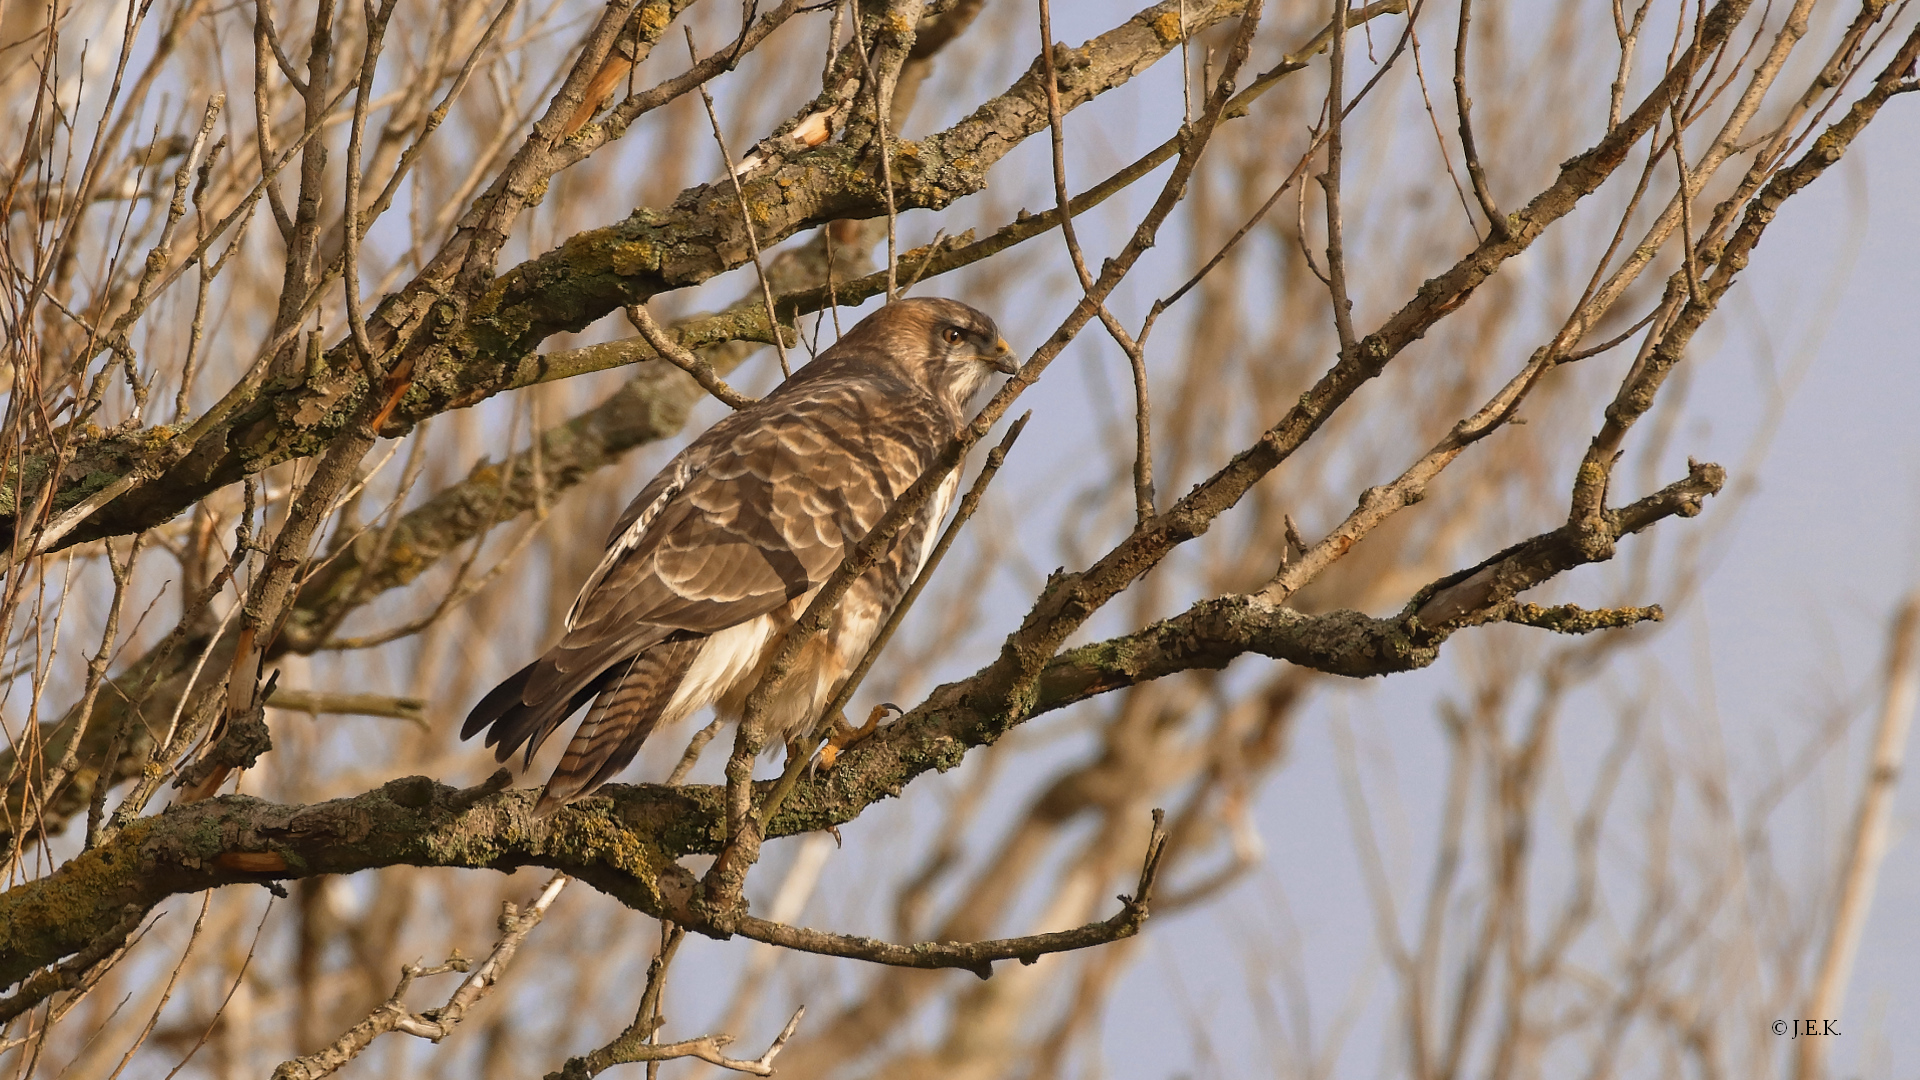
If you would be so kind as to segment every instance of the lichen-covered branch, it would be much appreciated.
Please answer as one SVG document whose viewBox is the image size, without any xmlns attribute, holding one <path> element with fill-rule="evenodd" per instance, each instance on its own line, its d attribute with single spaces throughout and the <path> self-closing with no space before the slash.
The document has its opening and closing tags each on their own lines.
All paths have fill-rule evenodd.
<svg viewBox="0 0 1920 1080">
<path fill-rule="evenodd" d="M 1373 332 L 1349 348 L 1281 420 L 1166 511 L 1142 522 L 1129 536 L 1083 571 L 1054 576 L 1033 605 L 1018 631 L 1007 640 L 992 676 L 980 681 L 981 711 L 993 711 L 996 701 L 1028 695 L 1043 663 L 1095 612 L 1155 566 L 1176 547 L 1206 532 L 1217 517 L 1238 504 L 1250 489 L 1314 435 L 1367 382 L 1380 375 L 1392 358 L 1459 306 L 1508 259 L 1520 253 L 1617 169 L 1634 143 L 1646 134 L 1690 85 L 1693 59 L 1711 54 L 1728 40 L 1750 0 L 1722 0 L 1704 16 L 1694 41 L 1632 113 L 1590 149 L 1563 164 L 1556 180 L 1513 216 L 1508 231 L 1491 235 L 1450 269 L 1422 285 L 1417 295 Z"/>
<path fill-rule="evenodd" d="M 0 985 L 8 985 L 97 941 L 135 910 L 145 912 L 169 896 L 234 883 L 348 873 L 392 865 L 445 866 L 510 870 L 535 864 L 575 876 L 635 909 L 705 930 L 686 905 L 694 879 L 675 859 L 721 851 L 726 831 L 721 786 L 615 785 L 546 819 L 533 816 L 534 791 L 506 791 L 511 776 L 503 769 L 479 787 L 455 790 L 425 777 L 405 777 L 358 796 L 307 806 L 288 806 L 237 795 L 178 807 L 130 823 L 117 836 L 46 876 L 0 893 Z M 1450 629 L 1443 615 L 1476 596 L 1481 606 L 1449 616 L 1456 627 L 1508 600 L 1525 580 L 1535 584 L 1584 561 L 1564 528 L 1511 549 L 1426 591 L 1433 621 L 1419 613 L 1384 620 L 1345 610 L 1309 616 L 1250 597 L 1226 597 L 1202 602 L 1183 614 L 1122 637 L 1069 650 L 1045 664 L 1031 703 L 991 698 L 995 667 L 934 690 L 922 704 L 843 755 L 837 768 L 799 783 L 766 826 L 769 839 L 846 823 L 926 772 L 952 769 L 972 747 L 986 745 L 1032 717 L 1093 696 L 1187 670 L 1219 668 L 1251 652 L 1355 678 L 1413 670 L 1432 664 Z M 1725 479 L 1718 466 L 1700 465 L 1689 478 L 1616 512 L 1611 520 L 1625 535 L 1671 515 L 1689 516 Z M 774 783 L 755 784 L 762 797 Z"/>
<path fill-rule="evenodd" d="M 390 590 L 405 587 L 486 530 L 533 509 L 537 491 L 556 498 L 635 447 L 677 435 L 704 392 L 684 374 L 661 364 L 648 364 L 598 405 L 537 435 L 540 445 L 493 462 L 479 462 L 467 476 L 400 516 L 382 545 L 370 534 L 332 554 L 304 584 L 265 659 L 323 649 L 332 631 L 354 612 Z M 69 782 L 46 794 L 37 808 L 42 829 L 57 833 L 65 820 L 86 808 L 98 784 L 111 787 L 144 767 L 152 751 L 150 726 L 136 716 L 158 716 L 162 727 L 185 688 L 189 671 L 206 649 L 208 670 L 224 670 L 230 661 L 236 633 L 215 636 L 197 623 L 178 640 L 126 664 L 98 696 L 91 723 L 84 724 L 76 769 Z M 798 289 L 824 279 L 827 270 L 824 237 L 780 253 L 768 267 L 777 288 Z M 729 372 L 760 346 L 755 338 L 723 339 L 700 353 L 718 372 Z M 715 326 L 759 309 L 751 297 L 720 313 L 689 319 L 677 329 L 698 341 Z M 78 713 L 41 725 L 40 740 L 52 755 L 62 755 L 77 726 Z M 8 794 L 11 806 L 20 805 L 25 777 L 15 777 Z M 0 775 L 13 775 L 14 754 L 0 749 Z M 0 821 L 0 840 L 6 837 L 16 816 Z M 839 266 L 846 269 L 853 257 L 841 253 Z M 589 353 L 609 346 L 592 346 L 575 353 Z"/>
<path fill-rule="evenodd" d="M 471 405 L 522 382 L 521 365 L 554 333 L 580 330 L 607 314 L 666 291 L 690 287 L 749 261 L 750 248 L 730 183 L 690 188 L 665 209 L 642 208 L 620 223 L 574 235 L 554 250 L 477 285 L 471 293 L 449 288 L 401 290 L 368 314 L 369 332 L 382 342 L 405 334 L 386 349 L 392 371 L 380 387 L 372 386 L 343 342 L 310 372 L 269 377 L 187 446 L 172 445 L 181 429 L 159 427 L 102 436 L 85 443 L 63 475 L 51 506 L 57 514 L 140 469 L 143 480 L 77 524 L 56 546 L 137 531 L 166 521 L 203 496 L 271 464 L 317 453 L 350 421 L 370 392 L 393 398 L 381 433 L 397 435 L 431 415 Z M 893 195 L 898 209 L 941 209 L 984 188 L 989 170 L 1015 146 L 1047 126 L 1045 95 L 1037 65 L 953 127 L 917 142 L 897 141 L 891 149 Z M 882 217 L 885 191 L 865 145 L 829 143 L 756 169 L 740 180 L 756 235 L 766 246 L 828 221 Z M 1061 108 L 1071 110 L 1134 78 L 1178 45 L 1180 8 L 1189 34 L 1238 14 L 1245 0 L 1164 0 L 1058 59 Z M 50 462 L 31 458 L 17 466 L 28 490 L 41 481 Z M 11 533 L 16 511 L 0 494 L 0 530 Z"/>
</svg>

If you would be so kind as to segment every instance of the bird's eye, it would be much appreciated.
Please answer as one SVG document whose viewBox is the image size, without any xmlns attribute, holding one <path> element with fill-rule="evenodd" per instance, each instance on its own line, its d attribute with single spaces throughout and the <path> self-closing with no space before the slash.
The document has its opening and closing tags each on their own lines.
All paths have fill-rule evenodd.
<svg viewBox="0 0 1920 1080">
<path fill-rule="evenodd" d="M 955 327 L 947 327 L 940 334 L 949 345 L 957 344 L 961 341 L 963 334 L 961 330 Z"/>
</svg>

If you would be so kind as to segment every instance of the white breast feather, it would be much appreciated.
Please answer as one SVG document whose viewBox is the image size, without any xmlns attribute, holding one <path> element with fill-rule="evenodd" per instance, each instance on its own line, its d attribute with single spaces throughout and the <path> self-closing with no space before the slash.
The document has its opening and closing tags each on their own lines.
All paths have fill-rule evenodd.
<svg viewBox="0 0 1920 1080">
<path fill-rule="evenodd" d="M 757 667 L 767 649 L 774 625 L 774 615 L 763 615 L 720 631 L 708 637 L 663 711 L 661 721 L 663 725 L 674 723 L 725 694 Z"/>
<path fill-rule="evenodd" d="M 932 510 L 927 523 L 921 530 L 917 539 L 919 550 L 914 572 L 916 579 L 924 568 L 933 551 L 935 535 L 950 506 L 955 495 L 960 477 L 960 470 L 956 469 L 945 478 L 932 500 Z"/>
</svg>

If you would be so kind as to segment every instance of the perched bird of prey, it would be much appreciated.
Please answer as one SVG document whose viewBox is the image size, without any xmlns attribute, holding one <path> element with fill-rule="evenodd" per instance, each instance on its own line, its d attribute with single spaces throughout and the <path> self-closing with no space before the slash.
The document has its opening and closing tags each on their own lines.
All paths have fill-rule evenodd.
<svg viewBox="0 0 1920 1080">
<path fill-rule="evenodd" d="M 712 703 L 721 716 L 735 721 L 785 634 L 846 556 L 920 475 L 968 418 L 965 407 L 994 371 L 1013 374 L 1017 367 L 990 317 L 954 300 L 916 298 L 892 302 L 861 322 L 758 403 L 734 412 L 695 440 L 643 488 L 611 530 L 605 554 L 578 595 L 559 643 L 488 693 L 468 714 L 463 739 L 482 731 L 502 762 L 524 744 L 527 758 L 580 706 L 592 702 L 536 807 L 542 815 L 595 790 L 629 765 L 650 733 Z M 828 628 L 808 641 L 767 712 L 768 734 L 787 740 L 809 731 L 922 566 L 958 483 L 956 469 L 873 568 L 850 587 Z"/>
</svg>

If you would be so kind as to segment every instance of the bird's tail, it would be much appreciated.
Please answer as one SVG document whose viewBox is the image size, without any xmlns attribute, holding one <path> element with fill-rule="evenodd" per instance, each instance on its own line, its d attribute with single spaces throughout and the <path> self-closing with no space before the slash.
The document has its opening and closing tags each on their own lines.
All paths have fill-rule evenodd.
<svg viewBox="0 0 1920 1080">
<path fill-rule="evenodd" d="M 585 665 L 570 671 L 559 666 L 565 660 L 557 648 L 504 680 L 477 703 L 469 714 L 460 733 L 463 740 L 486 730 L 485 745 L 494 747 L 496 760 L 504 762 L 525 744 L 524 767 L 556 728 L 618 676 L 623 657 L 617 663 Z"/>
<path fill-rule="evenodd" d="M 546 816 L 574 799 L 590 794 L 630 764 L 651 732 L 657 727 L 704 641 L 697 639 L 668 640 L 639 653 L 626 664 L 616 665 L 596 685 L 599 695 L 575 732 L 562 759 L 546 785 L 535 811 L 537 816 Z"/>
</svg>

